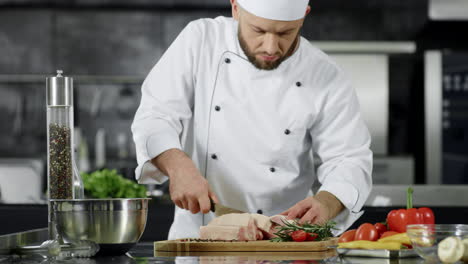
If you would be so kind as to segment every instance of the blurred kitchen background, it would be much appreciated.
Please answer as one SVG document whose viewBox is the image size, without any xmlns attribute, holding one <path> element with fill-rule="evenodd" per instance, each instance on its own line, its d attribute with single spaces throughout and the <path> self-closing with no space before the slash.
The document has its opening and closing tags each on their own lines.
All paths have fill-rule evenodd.
<svg viewBox="0 0 468 264">
<path fill-rule="evenodd" d="M 65 75 L 75 77 L 75 135 L 77 163 L 80 170 L 88 172 L 103 168 L 117 169 L 125 178 L 133 179 L 136 163 L 130 125 L 140 100 L 140 87 L 144 78 L 166 49 L 189 21 L 205 17 L 230 16 L 230 4 L 227 0 L 0 0 L 0 204 L 22 204 L 32 216 L 37 209 L 28 205 L 41 202 L 46 186 L 46 160 L 47 156 L 45 86 L 45 77 L 54 75 L 57 69 L 63 70 Z M 404 202 L 404 191 L 407 186 L 414 184 L 420 187 L 420 204 L 468 206 L 468 190 L 463 187 L 468 181 L 468 0 L 356 0 L 352 1 L 332 0 L 310 0 L 312 10 L 306 21 L 301 34 L 329 54 L 343 67 L 353 81 L 360 100 L 363 113 L 373 136 L 372 148 L 375 154 L 374 181 L 377 187 L 368 202 L 367 206 L 397 206 L 397 197 L 391 202 L 391 196 L 398 197 Z M 168 193 L 166 186 L 149 186 L 150 194 L 156 197 Z M 442 199 L 438 194 L 457 197 L 457 204 Z M 168 213 L 154 221 L 171 220 L 172 214 Z M 387 192 L 389 196 L 377 197 L 376 193 Z"/>
</svg>

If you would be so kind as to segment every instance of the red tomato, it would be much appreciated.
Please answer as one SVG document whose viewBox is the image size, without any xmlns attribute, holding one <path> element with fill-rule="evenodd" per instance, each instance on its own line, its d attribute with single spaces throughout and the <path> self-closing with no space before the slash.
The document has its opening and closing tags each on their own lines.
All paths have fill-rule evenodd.
<svg viewBox="0 0 468 264">
<path fill-rule="evenodd" d="M 306 240 L 307 238 L 307 232 L 306 232 L 302 230 L 297 230 L 291 233 L 291 235 L 292 239 L 296 242 L 302 242 Z"/>
<path fill-rule="evenodd" d="M 338 241 L 338 243 L 349 242 L 354 241 L 355 236 L 356 232 L 356 229 L 352 229 L 345 232 L 341 235 Z"/>
<path fill-rule="evenodd" d="M 380 237 L 385 231 L 386 233 L 387 229 L 386 225 L 385 225 L 381 223 L 377 223 L 375 224 L 374 225 L 374 226 L 377 230 L 379 234 Z"/>
<path fill-rule="evenodd" d="M 400 233 L 393 231 L 387 231 L 383 233 L 380 238 L 382 238 L 398 234 Z"/>
<path fill-rule="evenodd" d="M 368 223 L 363 223 L 357 230 L 355 236 L 355 240 L 361 240 L 376 241 L 379 237 L 379 235 L 377 229 L 372 224 Z"/>
<path fill-rule="evenodd" d="M 307 233 L 307 236 L 306 241 L 313 241 L 317 239 L 318 235 L 319 234 L 313 233 Z"/>
</svg>

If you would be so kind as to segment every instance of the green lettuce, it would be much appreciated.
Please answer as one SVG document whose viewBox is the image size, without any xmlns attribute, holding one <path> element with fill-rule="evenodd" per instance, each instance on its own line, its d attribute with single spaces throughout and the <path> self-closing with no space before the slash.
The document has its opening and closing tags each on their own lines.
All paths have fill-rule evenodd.
<svg viewBox="0 0 468 264">
<path fill-rule="evenodd" d="M 87 197 L 94 198 L 146 198 L 146 187 L 138 184 L 130 180 L 123 177 L 122 175 L 118 174 L 116 170 L 103 169 L 89 173 L 80 173 L 83 181 L 85 193 Z"/>
</svg>

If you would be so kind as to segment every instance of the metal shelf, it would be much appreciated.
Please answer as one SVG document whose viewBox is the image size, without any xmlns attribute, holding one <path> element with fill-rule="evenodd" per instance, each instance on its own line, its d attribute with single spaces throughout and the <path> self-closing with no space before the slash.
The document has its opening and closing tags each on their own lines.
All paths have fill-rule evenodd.
<svg viewBox="0 0 468 264">
<path fill-rule="evenodd" d="M 348 53 L 371 54 L 385 54 L 408 53 L 414 53 L 416 50 L 416 44 L 413 42 L 402 42 L 380 41 L 310 41 L 312 44 L 325 52 L 330 53 Z"/>
<path fill-rule="evenodd" d="M 430 19 L 435 20 L 463 20 L 468 21 L 468 0 L 429 0 L 429 15 Z"/>
<path fill-rule="evenodd" d="M 422 205 L 427 206 L 468 207 L 468 185 L 410 185 L 414 190 L 413 196 L 414 206 L 420 206 Z M 383 185 L 374 185 L 370 195 L 366 202 L 366 206 L 382 207 L 399 206 L 406 206 L 406 192 L 409 185 L 389 185 L 385 184 Z"/>
</svg>

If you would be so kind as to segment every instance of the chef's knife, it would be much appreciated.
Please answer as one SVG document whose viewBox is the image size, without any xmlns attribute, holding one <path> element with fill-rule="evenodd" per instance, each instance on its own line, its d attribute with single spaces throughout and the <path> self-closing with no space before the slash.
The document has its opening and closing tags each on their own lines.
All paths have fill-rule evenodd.
<svg viewBox="0 0 468 264">
<path fill-rule="evenodd" d="M 245 212 L 240 210 L 228 207 L 214 202 L 210 197 L 211 208 L 209 209 L 213 212 L 214 212 L 217 217 L 227 214 L 236 213 L 245 213 Z"/>
</svg>

